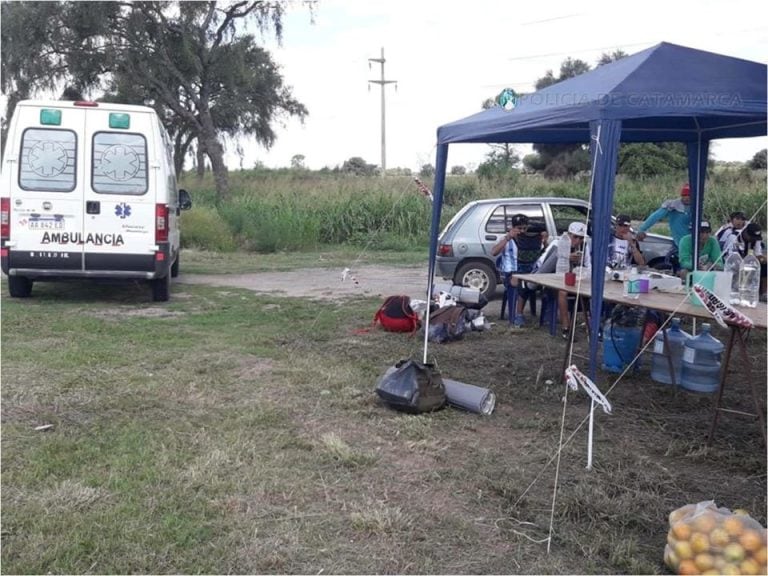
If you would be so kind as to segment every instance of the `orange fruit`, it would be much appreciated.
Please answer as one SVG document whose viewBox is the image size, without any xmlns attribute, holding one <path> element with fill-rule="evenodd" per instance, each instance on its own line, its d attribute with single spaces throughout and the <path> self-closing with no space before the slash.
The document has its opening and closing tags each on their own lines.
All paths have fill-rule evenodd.
<svg viewBox="0 0 768 576">
<path fill-rule="evenodd" d="M 714 514 L 709 511 L 705 511 L 694 518 L 692 524 L 693 528 L 699 532 L 708 533 L 712 531 L 717 525 L 717 520 Z"/>
<path fill-rule="evenodd" d="M 741 574 L 739 566 L 732 564 L 726 564 L 722 569 L 721 574 L 724 576 L 740 576 Z"/>
<path fill-rule="evenodd" d="M 737 563 L 742 561 L 745 557 L 745 552 L 742 546 L 736 543 L 732 543 L 724 547 L 723 554 L 727 561 Z"/>
<path fill-rule="evenodd" d="M 758 550 L 754 552 L 753 557 L 760 565 L 765 566 L 768 561 L 768 549 L 764 546 Z"/>
<path fill-rule="evenodd" d="M 694 562 L 697 568 L 702 572 L 710 569 L 714 569 L 714 558 L 711 554 L 703 553 L 699 553 L 694 558 Z"/>
<path fill-rule="evenodd" d="M 739 566 L 740 570 L 743 575 L 756 575 L 761 574 L 760 565 L 754 559 L 748 558 L 741 562 Z"/>
<path fill-rule="evenodd" d="M 748 529 L 742 533 L 739 538 L 739 542 L 746 551 L 756 551 L 765 545 L 764 535 L 759 533 L 755 530 Z"/>
<path fill-rule="evenodd" d="M 741 517 L 737 516 L 730 516 L 723 521 L 722 525 L 725 530 L 732 536 L 737 536 L 741 535 L 744 530 L 743 522 Z"/>
<path fill-rule="evenodd" d="M 679 575 L 684 576 L 690 576 L 699 574 L 699 570 L 691 559 L 687 559 L 681 561 L 678 567 L 677 571 Z"/>
<path fill-rule="evenodd" d="M 712 545 L 716 547 L 722 548 L 729 544 L 731 539 L 730 535 L 721 527 L 717 527 L 711 531 L 709 535 L 709 539 Z"/>
<path fill-rule="evenodd" d="M 685 522 L 678 522 L 672 526 L 671 531 L 676 539 L 679 541 L 685 541 L 689 539 L 691 535 L 691 528 L 689 524 Z"/>
<path fill-rule="evenodd" d="M 693 532 L 689 540 L 692 549 L 694 553 L 699 553 L 707 551 L 710 547 L 710 543 L 709 539 L 706 534 L 699 532 Z"/>
<path fill-rule="evenodd" d="M 676 555 L 681 561 L 693 558 L 694 554 L 689 542 L 684 540 L 679 540 L 681 541 L 676 542 L 673 548 Z"/>
</svg>

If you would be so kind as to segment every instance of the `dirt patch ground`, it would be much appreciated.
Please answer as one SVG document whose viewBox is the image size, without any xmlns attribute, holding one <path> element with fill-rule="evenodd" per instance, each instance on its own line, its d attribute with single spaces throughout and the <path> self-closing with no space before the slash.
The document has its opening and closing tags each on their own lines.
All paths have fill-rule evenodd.
<svg viewBox="0 0 768 576">
<path fill-rule="evenodd" d="M 427 269 L 422 266 L 407 266 L 399 267 L 375 265 L 366 265 L 350 270 L 344 275 L 344 269 L 330 269 L 316 268 L 295 270 L 283 272 L 272 272 L 226 275 L 181 274 L 176 281 L 180 283 L 238 287 L 260 292 L 286 296 L 336 300 L 351 296 L 361 296 L 370 297 L 406 294 L 414 298 L 423 299 L 426 292 L 427 278 Z"/>
</svg>

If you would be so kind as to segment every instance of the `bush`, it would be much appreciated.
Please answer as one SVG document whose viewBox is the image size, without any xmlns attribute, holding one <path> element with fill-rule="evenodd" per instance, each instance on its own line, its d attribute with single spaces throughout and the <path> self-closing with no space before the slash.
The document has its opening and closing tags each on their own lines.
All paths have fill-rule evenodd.
<svg viewBox="0 0 768 576">
<path fill-rule="evenodd" d="M 181 218 L 181 246 L 187 248 L 191 247 L 213 251 L 227 252 L 235 250 L 236 244 L 229 227 L 216 210 L 212 208 L 198 206 L 184 213 Z"/>
</svg>

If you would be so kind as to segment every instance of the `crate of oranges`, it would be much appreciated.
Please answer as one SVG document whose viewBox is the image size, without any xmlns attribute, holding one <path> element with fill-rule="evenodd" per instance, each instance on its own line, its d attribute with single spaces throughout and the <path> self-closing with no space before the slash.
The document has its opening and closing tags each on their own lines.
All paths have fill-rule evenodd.
<svg viewBox="0 0 768 576">
<path fill-rule="evenodd" d="M 767 558 L 768 546 L 766 529 L 745 511 L 739 510 L 732 512 L 725 508 L 718 508 L 713 501 L 685 505 L 669 514 L 670 527 L 664 554 L 665 564 L 672 570 L 681 575 L 707 574 L 730 575 L 758 575 L 768 574 Z"/>
</svg>

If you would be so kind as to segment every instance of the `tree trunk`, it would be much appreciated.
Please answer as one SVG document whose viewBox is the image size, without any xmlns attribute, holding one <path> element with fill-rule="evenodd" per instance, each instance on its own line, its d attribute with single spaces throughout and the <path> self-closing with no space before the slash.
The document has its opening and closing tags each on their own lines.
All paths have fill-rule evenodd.
<svg viewBox="0 0 768 576">
<path fill-rule="evenodd" d="M 196 172 L 198 181 L 203 180 L 205 171 L 205 151 L 200 139 L 198 139 L 198 143 L 196 153 L 197 163 L 196 168 Z"/>
<path fill-rule="evenodd" d="M 215 131 L 212 126 L 204 126 L 204 132 L 198 137 L 203 139 L 205 152 L 210 160 L 216 188 L 217 203 L 228 200 L 229 198 L 228 171 L 224 161 L 224 155 L 223 148 L 218 140 Z"/>
</svg>

